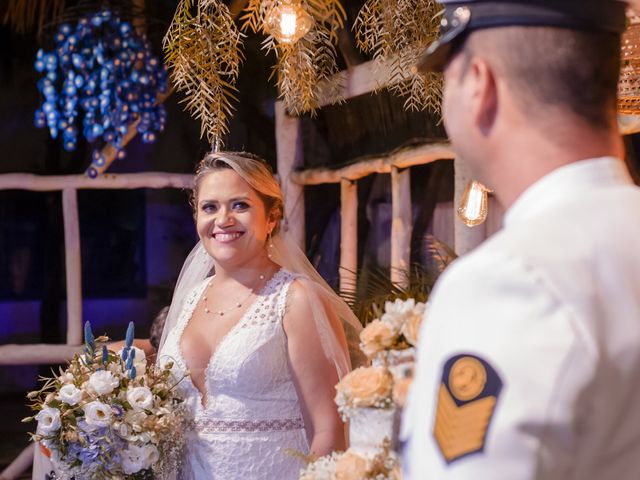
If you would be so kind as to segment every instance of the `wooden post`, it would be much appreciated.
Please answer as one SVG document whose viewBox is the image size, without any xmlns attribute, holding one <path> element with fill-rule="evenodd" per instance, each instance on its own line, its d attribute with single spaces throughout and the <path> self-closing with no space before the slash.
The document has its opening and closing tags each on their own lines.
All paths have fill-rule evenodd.
<svg viewBox="0 0 640 480">
<path fill-rule="evenodd" d="M 64 226 L 66 277 L 67 299 L 67 345 L 78 345 L 82 343 L 82 294 L 81 271 L 81 258 L 79 225 L 77 201 L 77 190 L 72 188 L 65 188 L 62 192 Z"/>
<path fill-rule="evenodd" d="M 412 228 L 412 210 L 410 180 L 410 169 L 401 170 L 394 166 L 391 171 L 392 207 L 391 252 L 391 279 L 393 283 L 402 286 L 407 286 L 408 276 L 404 273 L 408 271 L 410 264 L 410 255 Z"/>
<path fill-rule="evenodd" d="M 486 226 L 483 224 L 473 227 L 466 226 L 458 216 L 457 211 L 460 205 L 460 202 L 468 182 L 472 180 L 471 176 L 467 168 L 462 159 L 456 157 L 454 160 L 454 207 L 453 211 L 454 219 L 454 249 L 459 256 L 468 252 L 480 244 L 486 238 Z"/>
<path fill-rule="evenodd" d="M 355 290 L 357 278 L 357 258 L 358 254 L 357 245 L 358 236 L 357 223 L 358 200 L 357 193 L 357 183 L 349 180 L 341 180 L 341 231 L 340 254 L 340 290 Z"/>
<path fill-rule="evenodd" d="M 303 186 L 295 183 L 290 179 L 296 168 L 303 166 L 302 141 L 300 123 L 301 119 L 287 115 L 283 102 L 277 101 L 275 105 L 277 166 L 284 197 L 285 213 L 285 230 L 302 250 L 305 251 L 305 217 L 304 194 Z"/>
<path fill-rule="evenodd" d="M 35 447 L 35 443 L 31 442 L 12 462 L 11 464 L 4 469 L 0 475 L 0 479 L 7 480 L 11 480 L 19 478 L 24 472 L 26 472 L 31 465 L 33 460 Z"/>
</svg>

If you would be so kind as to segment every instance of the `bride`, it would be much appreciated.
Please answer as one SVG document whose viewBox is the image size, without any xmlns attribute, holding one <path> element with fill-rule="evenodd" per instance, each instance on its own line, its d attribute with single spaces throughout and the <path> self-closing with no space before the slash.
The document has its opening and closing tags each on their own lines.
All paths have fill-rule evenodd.
<svg viewBox="0 0 640 480">
<path fill-rule="evenodd" d="M 345 448 L 345 432 L 334 402 L 335 384 L 351 367 L 347 338 L 356 339 L 360 325 L 346 305 L 319 276 L 296 246 L 286 238 L 281 228 L 284 209 L 281 188 L 264 162 L 248 153 L 217 152 L 208 154 L 201 162 L 195 177 L 192 201 L 199 242 L 183 266 L 168 315 L 158 355 L 160 366 L 173 361 L 173 373 L 193 415 L 194 431 L 188 432 L 186 452 L 179 473 L 179 478 L 239 480 L 265 479 L 297 479 L 303 465 L 296 451 L 315 457 Z"/>
</svg>

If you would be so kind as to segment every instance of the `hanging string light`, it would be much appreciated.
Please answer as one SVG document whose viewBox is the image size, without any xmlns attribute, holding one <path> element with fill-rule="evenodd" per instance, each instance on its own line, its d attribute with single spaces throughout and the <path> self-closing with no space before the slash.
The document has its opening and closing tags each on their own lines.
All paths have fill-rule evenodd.
<svg viewBox="0 0 640 480">
<path fill-rule="evenodd" d="M 303 5 L 299 2 L 289 0 L 277 1 L 274 6 L 265 17 L 266 30 L 281 44 L 291 44 L 296 42 L 306 34 L 312 27 L 314 22 L 312 16 L 304 9 Z"/>
<path fill-rule="evenodd" d="M 488 211 L 488 194 L 492 191 L 478 181 L 474 180 L 469 182 L 462 196 L 460 205 L 457 211 L 459 218 L 469 227 L 480 225 L 486 220 Z"/>
</svg>

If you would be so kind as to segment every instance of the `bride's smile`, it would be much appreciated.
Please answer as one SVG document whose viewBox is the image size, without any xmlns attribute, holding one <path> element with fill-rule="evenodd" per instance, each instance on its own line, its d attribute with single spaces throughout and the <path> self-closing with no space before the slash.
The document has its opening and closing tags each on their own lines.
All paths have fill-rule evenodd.
<svg viewBox="0 0 640 480">
<path fill-rule="evenodd" d="M 215 232 L 211 235 L 214 239 L 221 243 L 229 243 L 234 241 L 241 237 L 245 232 Z"/>
</svg>

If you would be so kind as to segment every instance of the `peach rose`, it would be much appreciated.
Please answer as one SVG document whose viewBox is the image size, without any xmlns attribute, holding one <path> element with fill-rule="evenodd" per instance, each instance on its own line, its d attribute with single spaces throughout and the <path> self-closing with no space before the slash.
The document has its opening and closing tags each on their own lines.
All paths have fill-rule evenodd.
<svg viewBox="0 0 640 480">
<path fill-rule="evenodd" d="M 408 343 L 415 347 L 418 343 L 418 340 L 420 328 L 423 318 L 423 314 L 413 314 L 406 320 L 402 326 L 401 331 Z"/>
<path fill-rule="evenodd" d="M 394 382 L 393 393 L 393 399 L 395 403 L 401 407 L 404 407 L 413 379 L 409 377 L 407 378 L 402 378 L 398 379 Z"/>
<path fill-rule="evenodd" d="M 368 460 L 359 455 L 348 450 L 336 461 L 335 480 L 360 480 L 366 477 L 368 469 Z"/>
<path fill-rule="evenodd" d="M 370 359 L 378 353 L 390 347 L 394 344 L 397 335 L 390 326 L 378 319 L 376 319 L 367 325 L 360 334 L 361 345 L 361 349 Z"/>
<path fill-rule="evenodd" d="M 337 386 L 338 395 L 343 394 L 346 398 L 348 403 L 355 407 L 364 407 L 373 406 L 380 401 L 390 397 L 393 380 L 391 373 L 384 367 L 359 367 L 351 372 L 343 378 Z"/>
</svg>

